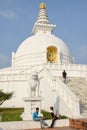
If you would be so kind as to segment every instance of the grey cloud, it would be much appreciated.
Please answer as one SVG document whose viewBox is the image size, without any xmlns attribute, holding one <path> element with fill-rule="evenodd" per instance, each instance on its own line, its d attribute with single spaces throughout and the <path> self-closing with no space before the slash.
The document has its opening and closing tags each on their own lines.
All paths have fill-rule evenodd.
<svg viewBox="0 0 87 130">
<path fill-rule="evenodd" d="M 8 11 L 0 11 L 0 17 L 2 17 L 10 19 L 14 19 L 18 17 L 16 13 L 15 12 L 11 10 L 6 10 Z"/>
</svg>

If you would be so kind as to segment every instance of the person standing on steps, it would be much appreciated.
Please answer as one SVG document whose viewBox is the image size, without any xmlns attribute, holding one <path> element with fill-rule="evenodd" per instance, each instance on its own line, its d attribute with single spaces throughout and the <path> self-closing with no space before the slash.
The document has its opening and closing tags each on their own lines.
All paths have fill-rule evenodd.
<svg viewBox="0 0 87 130">
<path fill-rule="evenodd" d="M 53 106 L 50 106 L 51 113 L 50 111 L 50 113 L 52 117 L 52 122 L 51 125 L 47 128 L 53 128 L 55 123 L 55 122 L 58 118 L 56 111 L 55 111 Z"/>
<path fill-rule="evenodd" d="M 33 120 L 36 121 L 40 121 L 40 124 L 42 129 L 46 127 L 44 126 L 48 126 L 47 122 L 46 124 L 44 120 L 46 118 L 39 116 L 39 108 L 37 107 L 35 112 L 33 114 Z"/>
<path fill-rule="evenodd" d="M 62 72 L 63 80 L 64 78 L 64 83 L 66 83 L 66 78 L 67 74 L 65 70 Z"/>
</svg>

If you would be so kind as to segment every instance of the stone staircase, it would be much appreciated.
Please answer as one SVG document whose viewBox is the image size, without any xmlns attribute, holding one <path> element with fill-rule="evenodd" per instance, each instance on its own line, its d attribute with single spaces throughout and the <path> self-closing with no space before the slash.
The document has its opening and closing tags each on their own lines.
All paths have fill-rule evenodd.
<svg viewBox="0 0 87 130">
<path fill-rule="evenodd" d="M 87 80 L 86 82 L 85 78 L 77 78 L 71 77 L 73 78 L 69 77 L 71 78 L 67 78 L 67 82 L 66 85 L 80 98 L 80 109 L 81 115 L 85 118 L 87 118 Z"/>
</svg>

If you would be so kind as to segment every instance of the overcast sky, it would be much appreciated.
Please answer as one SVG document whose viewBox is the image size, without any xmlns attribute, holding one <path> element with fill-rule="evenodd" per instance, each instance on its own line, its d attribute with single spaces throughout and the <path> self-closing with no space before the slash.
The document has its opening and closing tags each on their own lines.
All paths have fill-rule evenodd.
<svg viewBox="0 0 87 130">
<path fill-rule="evenodd" d="M 76 65 L 77 64 L 87 64 L 87 0 L 41 0 L 0 0 L 0 68 L 11 66 L 11 57 L 13 50 L 15 53 L 17 49 L 22 42 L 28 37 L 32 35 L 32 29 L 35 22 L 38 16 L 39 10 L 39 6 L 41 2 L 44 2 L 46 4 L 47 8 L 46 8 L 50 22 L 53 24 L 56 24 L 56 27 L 53 33 L 58 37 L 62 39 L 66 44 L 68 46 L 72 56 L 74 57 Z"/>
</svg>

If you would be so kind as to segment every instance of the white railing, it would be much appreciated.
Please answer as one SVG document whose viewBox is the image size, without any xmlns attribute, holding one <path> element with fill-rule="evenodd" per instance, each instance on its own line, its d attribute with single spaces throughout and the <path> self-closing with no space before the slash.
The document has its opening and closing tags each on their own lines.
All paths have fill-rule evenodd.
<svg viewBox="0 0 87 130">
<path fill-rule="evenodd" d="M 72 115 L 74 115 L 76 117 L 80 116 L 80 103 L 79 105 L 80 99 L 67 87 L 66 86 L 61 80 L 57 78 L 56 81 L 56 89 L 59 95 L 67 106 L 68 103 L 68 107 L 72 113 Z"/>
<path fill-rule="evenodd" d="M 60 64 L 52 63 L 49 63 L 45 64 L 46 67 L 51 69 L 55 69 L 62 70 L 60 69 L 71 70 L 72 69 L 73 70 L 86 71 L 87 73 L 87 65 L 79 64 Z"/>
<path fill-rule="evenodd" d="M 11 80 L 9 79 L 14 80 L 15 80 L 15 77 L 17 77 L 16 81 L 17 80 L 23 79 L 25 80 L 27 75 L 29 72 L 29 70 L 32 70 L 30 69 L 35 67 L 37 71 L 38 67 L 39 69 L 43 67 L 41 66 L 44 66 L 50 70 L 56 70 L 57 73 L 57 70 L 60 71 L 60 75 L 57 76 L 61 76 L 61 73 L 64 69 L 70 72 L 69 75 L 69 77 L 71 73 L 71 76 L 84 77 L 87 79 L 87 65 L 73 64 L 63 64 L 49 63 L 45 63 L 47 64 L 42 64 L 34 66 L 34 65 L 19 67 L 10 67 L 5 69 L 1 69 L 0 72 L 0 80 L 4 81 L 8 79 Z M 24 78 L 21 78 L 22 77 Z"/>
<path fill-rule="evenodd" d="M 47 73 L 48 80 L 51 80 L 48 82 L 52 85 L 50 86 L 54 88 L 52 89 L 55 89 L 58 95 L 64 102 L 67 106 L 69 110 L 69 112 L 71 112 L 71 118 L 73 114 L 74 117 L 80 117 L 80 108 L 79 101 L 80 101 L 78 97 L 69 89 L 68 89 L 64 83 L 60 80 L 57 78 L 53 76 L 52 77 L 52 73 L 51 75 L 48 69 L 47 71 L 45 68 L 46 75 Z M 54 84 L 55 81 L 55 86 Z M 70 115 L 70 113 L 68 114 Z"/>
<path fill-rule="evenodd" d="M 56 73 L 56 76 L 62 76 L 62 71 L 65 70 L 67 71 L 67 76 L 72 77 L 84 77 L 87 81 L 87 65 L 77 64 L 59 64 L 53 63 L 49 63 L 44 65 L 47 67 L 53 74 L 54 72 L 54 76 Z"/>
</svg>

